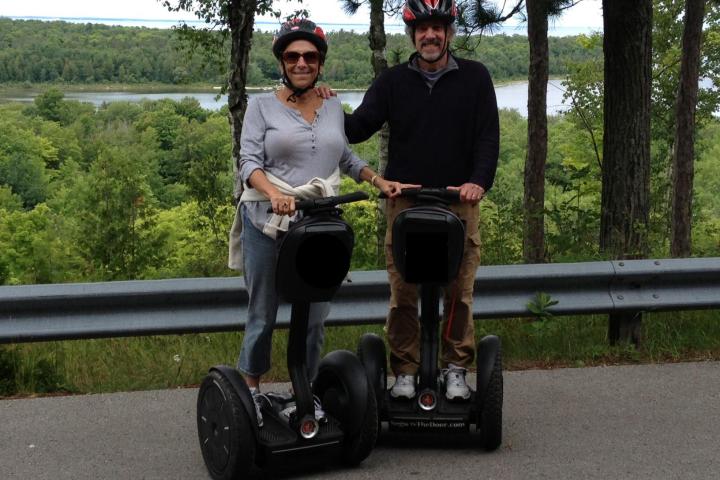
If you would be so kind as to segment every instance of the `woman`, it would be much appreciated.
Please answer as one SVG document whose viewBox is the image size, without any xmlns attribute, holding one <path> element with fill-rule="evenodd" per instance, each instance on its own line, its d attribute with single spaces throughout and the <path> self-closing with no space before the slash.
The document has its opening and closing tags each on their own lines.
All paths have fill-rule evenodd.
<svg viewBox="0 0 720 480">
<path fill-rule="evenodd" d="M 239 191 L 243 191 L 231 235 L 230 268 L 242 268 L 249 297 L 248 315 L 244 339 L 237 366 L 244 377 L 255 399 L 259 425 L 263 426 L 260 408 L 260 379 L 270 368 L 272 331 L 276 320 L 278 300 L 275 290 L 276 236 L 278 231 L 286 230 L 289 217 L 295 214 L 295 197 L 310 198 L 337 194 L 340 170 L 359 182 L 367 181 L 390 197 L 397 196 L 404 185 L 383 179 L 351 152 L 344 137 L 344 118 L 340 102 L 335 98 L 325 100 L 314 92 L 314 88 L 322 69 L 327 51 L 323 30 L 307 19 L 296 19 L 282 25 L 273 42 L 273 53 L 280 62 L 283 86 L 277 92 L 252 98 L 245 114 L 241 139 L 241 152 L 237 178 Z M 316 374 L 323 342 L 323 323 L 329 312 L 329 302 L 311 304 L 307 343 L 307 359 L 308 373 L 311 380 Z M 237 239 L 242 243 L 242 262 L 238 258 Z M 273 214 L 266 213 L 270 204 Z M 321 412 L 318 404 L 316 415 Z"/>
</svg>

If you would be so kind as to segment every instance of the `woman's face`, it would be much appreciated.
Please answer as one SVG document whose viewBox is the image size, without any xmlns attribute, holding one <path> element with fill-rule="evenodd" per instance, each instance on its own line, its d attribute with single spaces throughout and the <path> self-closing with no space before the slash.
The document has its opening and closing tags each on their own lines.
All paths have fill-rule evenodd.
<svg viewBox="0 0 720 480">
<path fill-rule="evenodd" d="M 300 88 L 304 88 L 311 85 L 322 68 L 320 64 L 320 54 L 314 44 L 306 40 L 295 40 L 288 45 L 282 55 L 282 61 L 285 66 L 285 70 L 289 79 L 294 86 Z"/>
</svg>

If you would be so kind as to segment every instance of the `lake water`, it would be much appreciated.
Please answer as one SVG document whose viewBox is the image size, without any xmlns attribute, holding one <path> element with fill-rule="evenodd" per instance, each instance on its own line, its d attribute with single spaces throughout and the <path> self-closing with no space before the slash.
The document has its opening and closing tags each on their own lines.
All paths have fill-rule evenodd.
<svg viewBox="0 0 720 480">
<path fill-rule="evenodd" d="M 228 101 L 226 96 L 216 99 L 217 93 L 192 92 L 188 93 L 179 92 L 165 93 L 150 93 L 107 91 L 101 92 L 65 92 L 65 98 L 91 103 L 97 106 L 107 103 L 121 101 L 138 102 L 144 99 L 151 100 L 158 100 L 164 98 L 179 100 L 185 97 L 195 97 L 204 109 L 218 110 Z M 522 116 L 527 116 L 527 82 L 519 82 L 496 87 L 496 95 L 499 108 L 516 109 Z M 552 80 L 548 84 L 547 109 L 549 114 L 559 113 L 568 107 L 562 104 L 563 89 L 560 81 Z M 339 91 L 338 95 L 342 102 L 349 104 L 354 110 L 361 102 L 365 91 Z M 0 96 L 0 102 L 14 101 L 27 103 L 32 102 L 37 93 L 33 94 Z M 261 92 L 249 92 L 249 96 L 257 95 Z"/>
</svg>

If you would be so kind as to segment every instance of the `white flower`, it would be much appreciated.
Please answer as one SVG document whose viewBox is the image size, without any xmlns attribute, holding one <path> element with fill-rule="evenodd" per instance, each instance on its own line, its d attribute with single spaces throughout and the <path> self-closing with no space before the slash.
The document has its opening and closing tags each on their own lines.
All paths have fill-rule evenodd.
<svg viewBox="0 0 720 480">
<path fill-rule="evenodd" d="M 175 354 L 177 355 L 174 355 L 173 359 L 176 363 L 180 363 L 181 359 L 180 355 L 179 354 Z"/>
</svg>

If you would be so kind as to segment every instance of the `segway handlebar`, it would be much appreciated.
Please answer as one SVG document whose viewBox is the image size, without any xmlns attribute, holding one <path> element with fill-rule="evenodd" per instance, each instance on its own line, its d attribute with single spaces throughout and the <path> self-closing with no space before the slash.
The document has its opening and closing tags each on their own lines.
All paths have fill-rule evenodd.
<svg viewBox="0 0 720 480">
<path fill-rule="evenodd" d="M 436 187 L 418 187 L 414 188 L 403 188 L 399 197 L 412 198 L 422 201 L 434 200 L 449 204 L 456 203 L 460 203 L 460 191 L 446 188 Z M 380 198 L 388 198 L 384 193 L 380 193 Z"/>
<path fill-rule="evenodd" d="M 367 200 L 369 198 L 368 194 L 362 191 L 358 191 L 342 195 L 325 197 L 308 200 L 295 201 L 295 211 L 302 211 L 331 208 L 341 204 L 350 203 L 363 200 Z M 267 209 L 267 213 L 273 213 L 272 207 Z"/>
</svg>

